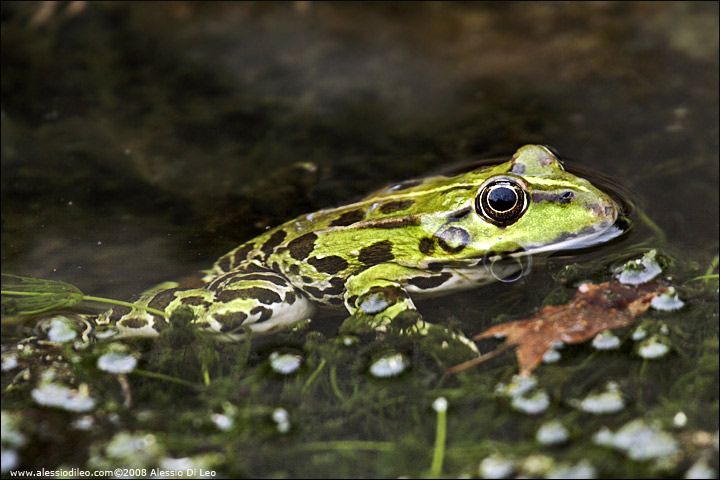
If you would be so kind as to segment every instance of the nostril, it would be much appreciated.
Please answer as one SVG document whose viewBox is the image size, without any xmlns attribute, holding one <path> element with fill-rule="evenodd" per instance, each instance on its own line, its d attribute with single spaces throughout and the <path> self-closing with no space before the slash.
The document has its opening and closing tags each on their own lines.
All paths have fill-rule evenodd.
<svg viewBox="0 0 720 480">
<path fill-rule="evenodd" d="M 563 204 L 569 203 L 571 201 L 575 198 L 575 193 L 572 191 L 566 191 L 559 195 L 558 196 L 558 203 Z"/>
</svg>

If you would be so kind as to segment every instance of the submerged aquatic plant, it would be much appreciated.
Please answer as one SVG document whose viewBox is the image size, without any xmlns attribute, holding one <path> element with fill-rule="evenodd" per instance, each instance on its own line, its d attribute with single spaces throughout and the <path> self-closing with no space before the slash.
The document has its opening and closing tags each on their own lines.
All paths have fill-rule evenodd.
<svg viewBox="0 0 720 480">
<path fill-rule="evenodd" d="M 85 295 L 80 289 L 73 285 L 65 282 L 25 277 L 2 273 L 2 314 L 13 316 L 27 316 L 74 307 L 84 301 L 89 301 L 140 309 L 165 317 L 165 313 L 159 310 L 113 299 Z"/>
</svg>

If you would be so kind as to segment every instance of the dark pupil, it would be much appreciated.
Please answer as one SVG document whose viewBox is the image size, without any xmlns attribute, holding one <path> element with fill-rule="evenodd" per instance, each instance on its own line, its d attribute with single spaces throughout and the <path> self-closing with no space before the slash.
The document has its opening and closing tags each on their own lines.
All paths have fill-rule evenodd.
<svg viewBox="0 0 720 480">
<path fill-rule="evenodd" d="M 517 202 L 517 195 L 513 188 L 505 187 L 498 187 L 491 191 L 488 196 L 488 203 L 493 210 L 500 212 L 505 212 L 511 210 Z"/>
</svg>

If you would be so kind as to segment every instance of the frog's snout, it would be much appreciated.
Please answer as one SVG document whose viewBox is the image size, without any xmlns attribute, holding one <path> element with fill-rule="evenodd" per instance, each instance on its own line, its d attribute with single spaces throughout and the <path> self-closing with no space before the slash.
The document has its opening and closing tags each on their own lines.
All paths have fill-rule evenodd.
<svg viewBox="0 0 720 480">
<path fill-rule="evenodd" d="M 598 220 L 600 222 L 604 224 L 613 224 L 618 217 L 620 209 L 616 202 L 609 196 L 604 194 L 600 196 L 593 202 L 588 205 L 591 212 Z"/>
</svg>

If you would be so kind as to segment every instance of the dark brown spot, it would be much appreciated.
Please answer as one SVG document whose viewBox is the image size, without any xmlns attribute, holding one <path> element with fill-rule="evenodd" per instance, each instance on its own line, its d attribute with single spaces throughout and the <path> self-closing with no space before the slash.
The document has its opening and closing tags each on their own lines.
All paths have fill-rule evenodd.
<svg viewBox="0 0 720 480">
<path fill-rule="evenodd" d="M 438 243 L 442 249 L 449 253 L 455 254 L 460 252 L 467 246 L 470 241 L 470 235 L 466 230 L 458 227 L 451 227 L 437 234 Z"/>
<path fill-rule="evenodd" d="M 358 298 L 356 305 L 359 309 L 363 307 L 361 305 L 374 297 L 379 297 L 385 300 L 388 304 L 379 307 L 377 311 L 368 312 L 366 303 L 366 313 L 376 313 L 386 309 L 391 305 L 408 298 L 407 292 L 402 288 L 391 286 L 377 286 L 371 288 L 365 293 Z"/>
<path fill-rule="evenodd" d="M 417 277 L 409 279 L 408 283 L 422 289 L 430 289 L 435 288 L 441 285 L 453 276 L 449 272 L 445 272 L 440 275 L 429 277 Z"/>
<path fill-rule="evenodd" d="M 181 299 L 181 303 L 186 305 L 197 306 L 201 305 L 207 308 L 212 304 L 199 296 L 191 296 L 187 297 Z"/>
<path fill-rule="evenodd" d="M 347 226 L 357 222 L 363 219 L 366 213 L 361 209 L 356 209 L 344 213 L 339 217 L 329 224 L 332 226 Z"/>
<path fill-rule="evenodd" d="M 432 262 L 427 265 L 427 270 L 434 272 L 438 272 L 442 270 L 444 267 L 443 263 L 439 262 Z"/>
<path fill-rule="evenodd" d="M 383 240 L 385 241 L 378 242 L 370 246 L 364 248 L 360 250 L 358 258 L 360 262 L 369 265 L 374 265 L 389 261 L 394 259 L 394 255 L 392 253 L 392 243 L 388 240 Z"/>
<path fill-rule="evenodd" d="M 537 203 L 544 202 L 544 201 L 561 204 L 566 204 L 571 202 L 575 197 L 575 193 L 569 190 L 558 193 L 550 191 L 537 191 L 532 193 L 532 202 Z"/>
<path fill-rule="evenodd" d="M 235 330 L 239 329 L 247 318 L 247 314 L 243 312 L 231 312 L 233 313 L 219 314 L 214 314 L 212 317 L 220 323 L 221 323 L 221 327 L 220 331 L 224 333 Z"/>
<path fill-rule="evenodd" d="M 332 278 L 329 283 L 333 286 L 327 288 L 323 290 L 323 293 L 327 295 L 336 295 L 340 294 L 344 291 L 345 285 L 345 280 L 342 278 Z"/>
<path fill-rule="evenodd" d="M 246 260 L 248 255 L 254 248 L 254 243 L 247 243 L 237 248 L 232 254 L 233 258 L 232 267 L 236 266 Z"/>
<path fill-rule="evenodd" d="M 414 216 L 407 216 L 405 217 L 370 220 L 362 223 L 362 228 L 367 228 L 390 229 L 401 228 L 409 226 L 415 226 L 419 225 L 419 219 Z"/>
<path fill-rule="evenodd" d="M 157 331 L 160 332 L 167 328 L 170 324 L 167 320 L 166 318 L 154 314 L 153 317 L 153 326 L 152 328 Z"/>
<path fill-rule="evenodd" d="M 228 285 L 243 281 L 250 280 L 257 280 L 266 281 L 275 284 L 275 285 L 286 286 L 287 282 L 279 276 L 271 274 L 251 273 L 253 274 L 239 275 L 228 283 Z"/>
<path fill-rule="evenodd" d="M 173 288 L 171 289 L 163 290 L 155 295 L 152 300 L 148 303 L 148 307 L 163 311 L 164 311 L 167 306 L 176 298 L 174 293 L 183 289 L 177 288 Z"/>
<path fill-rule="evenodd" d="M 303 290 L 308 293 L 315 298 L 320 299 L 327 295 L 330 296 L 336 296 L 340 294 L 344 291 L 345 285 L 345 279 L 337 277 L 339 278 L 332 278 L 329 283 L 333 286 L 322 289 L 312 286 L 307 286 L 303 287 Z"/>
<path fill-rule="evenodd" d="M 320 289 L 312 286 L 306 286 L 302 289 L 313 297 L 319 299 L 323 299 L 324 295 Z"/>
<path fill-rule="evenodd" d="M 280 303 L 281 297 L 275 292 L 266 288 L 254 287 L 236 290 L 223 290 L 218 293 L 217 297 L 220 302 L 226 303 L 238 298 L 245 298 L 256 299 L 264 304 Z"/>
<path fill-rule="evenodd" d="M 266 258 L 271 254 L 276 246 L 280 245 L 287 235 L 287 232 L 283 230 L 278 230 L 270 236 L 261 248 Z"/>
<path fill-rule="evenodd" d="M 307 262 L 314 266 L 317 271 L 323 273 L 327 273 L 333 275 L 348 268 L 348 262 L 340 256 L 333 255 L 321 258 L 315 257 L 308 258 Z"/>
<path fill-rule="evenodd" d="M 243 275 L 235 271 L 233 271 L 216 277 L 204 287 L 209 290 L 214 290 L 220 286 L 230 279 L 237 278 Z"/>
<path fill-rule="evenodd" d="M 230 254 L 226 254 L 217 261 L 217 265 L 220 269 L 221 271 L 226 272 L 230 270 L 232 265 L 232 257 Z"/>
<path fill-rule="evenodd" d="M 379 207 L 379 211 L 384 214 L 392 213 L 400 211 L 405 210 L 414 204 L 414 200 L 403 200 L 401 201 L 391 201 L 384 203 Z"/>
<path fill-rule="evenodd" d="M 299 265 L 294 263 L 289 266 L 288 269 L 289 272 L 294 275 L 298 275 L 300 270 L 300 269 Z"/>
<path fill-rule="evenodd" d="M 426 255 L 430 254 L 433 248 L 434 244 L 434 239 L 427 237 L 420 239 L 419 246 L 419 248 L 420 252 Z"/>
<path fill-rule="evenodd" d="M 308 284 L 313 283 L 313 279 L 310 277 L 306 276 L 302 276 L 301 279 L 304 283 Z"/>
<path fill-rule="evenodd" d="M 117 322 L 122 316 L 126 315 L 132 311 L 131 307 L 121 306 L 116 306 L 112 308 L 112 312 L 108 319 L 112 322 Z"/>
<path fill-rule="evenodd" d="M 232 273 L 235 274 L 262 272 L 268 273 L 268 269 L 264 266 L 253 263 L 247 263 L 235 269 Z"/>
<path fill-rule="evenodd" d="M 312 232 L 301 236 L 289 242 L 287 246 L 290 256 L 296 260 L 305 260 L 313 250 L 315 246 L 315 242 L 318 238 L 316 234 Z"/>
<path fill-rule="evenodd" d="M 146 319 L 138 318 L 128 318 L 121 321 L 120 324 L 125 327 L 130 328 L 141 328 L 149 324 Z"/>
<path fill-rule="evenodd" d="M 342 299 L 337 297 L 330 298 L 328 302 L 333 305 L 341 305 L 343 304 L 343 300 Z"/>
<path fill-rule="evenodd" d="M 290 292 L 287 292 L 284 299 L 284 303 L 291 305 L 295 302 L 296 298 L 296 296 L 292 291 L 288 291 Z"/>
<path fill-rule="evenodd" d="M 468 206 L 451 213 L 448 217 L 448 221 L 451 222 L 457 221 L 465 217 L 472 211 L 471 207 Z"/>
<path fill-rule="evenodd" d="M 257 321 L 258 322 L 262 322 L 268 319 L 272 316 L 273 311 L 270 309 L 260 306 L 253 308 L 249 313 L 253 315 L 260 314 L 260 316 Z"/>
</svg>

